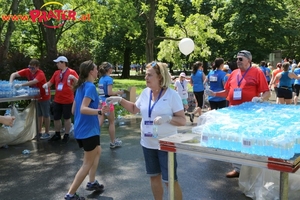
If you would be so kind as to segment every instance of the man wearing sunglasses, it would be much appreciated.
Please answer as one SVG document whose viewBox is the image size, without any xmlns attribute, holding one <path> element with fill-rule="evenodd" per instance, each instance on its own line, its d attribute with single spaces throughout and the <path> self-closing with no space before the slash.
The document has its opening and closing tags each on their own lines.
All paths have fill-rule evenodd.
<svg viewBox="0 0 300 200">
<path fill-rule="evenodd" d="M 210 97 L 211 96 L 226 97 L 229 102 L 229 106 L 241 104 L 245 102 L 262 102 L 268 100 L 270 96 L 270 92 L 266 78 L 264 74 L 260 69 L 255 67 L 251 67 L 252 56 L 250 52 L 246 50 L 242 50 L 237 53 L 237 63 L 238 69 L 234 70 L 229 77 L 224 87 L 224 90 L 219 92 L 208 91 Z M 226 174 L 226 177 L 230 178 L 239 177 L 239 174 L 241 165 L 233 164 L 234 170 Z"/>
<path fill-rule="evenodd" d="M 38 67 L 40 67 L 40 63 L 37 59 L 32 59 L 29 63 L 28 68 L 23 69 L 19 71 L 15 72 L 10 75 L 10 82 L 13 83 L 14 79 L 20 77 L 26 77 L 28 81 L 22 84 L 14 84 L 14 87 L 17 89 L 23 86 L 37 87 L 40 91 L 40 97 L 38 101 L 38 111 L 37 109 L 38 117 L 38 131 L 39 135 L 36 137 L 40 137 L 40 139 L 46 139 L 50 137 L 49 131 L 50 123 L 50 97 L 51 97 L 49 93 L 47 94 L 42 86 L 47 82 L 44 72 Z M 41 135 L 41 131 L 43 122 L 44 122 L 45 129 L 45 133 Z"/>
</svg>

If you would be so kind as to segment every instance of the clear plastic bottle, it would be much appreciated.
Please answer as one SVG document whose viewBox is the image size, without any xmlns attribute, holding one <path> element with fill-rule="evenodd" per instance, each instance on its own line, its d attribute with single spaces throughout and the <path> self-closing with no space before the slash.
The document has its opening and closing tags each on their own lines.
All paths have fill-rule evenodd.
<svg viewBox="0 0 300 200">
<path fill-rule="evenodd" d="M 48 95 L 49 95 L 49 88 L 47 86 L 45 89 L 45 94 Z"/>
<path fill-rule="evenodd" d="M 158 138 L 158 125 L 154 125 L 153 123 L 153 130 L 152 137 L 154 138 Z"/>
</svg>

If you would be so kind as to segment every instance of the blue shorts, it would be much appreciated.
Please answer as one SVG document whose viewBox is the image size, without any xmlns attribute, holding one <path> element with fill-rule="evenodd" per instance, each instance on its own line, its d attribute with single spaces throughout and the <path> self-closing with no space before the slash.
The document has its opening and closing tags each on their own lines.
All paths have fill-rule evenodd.
<svg viewBox="0 0 300 200">
<path fill-rule="evenodd" d="M 147 174 L 148 174 L 151 176 L 156 176 L 160 174 L 162 175 L 162 178 L 163 182 L 168 182 L 168 152 L 163 151 L 156 149 L 150 149 L 143 147 L 144 159 L 145 161 Z M 174 180 L 177 181 L 177 169 L 176 152 L 174 155 Z"/>
<path fill-rule="evenodd" d="M 39 101 L 38 104 L 38 110 L 37 108 L 38 117 L 43 117 L 47 118 L 50 117 L 50 100 L 45 100 L 47 101 Z"/>
</svg>

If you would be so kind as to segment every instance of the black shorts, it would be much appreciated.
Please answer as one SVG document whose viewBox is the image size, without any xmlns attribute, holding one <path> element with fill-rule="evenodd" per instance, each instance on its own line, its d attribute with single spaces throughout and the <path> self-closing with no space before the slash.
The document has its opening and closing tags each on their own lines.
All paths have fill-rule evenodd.
<svg viewBox="0 0 300 200">
<path fill-rule="evenodd" d="M 291 99 L 292 99 L 292 90 L 285 88 L 283 88 L 279 87 L 278 89 L 277 96 L 278 98 Z"/>
<path fill-rule="evenodd" d="M 69 119 L 71 118 L 71 114 L 72 106 L 73 103 L 69 104 L 58 104 L 60 103 L 53 102 L 53 114 L 54 120 L 60 120 L 63 115 L 64 120 L 65 119 Z"/>
<path fill-rule="evenodd" d="M 300 85 L 296 84 L 294 86 L 294 93 L 295 91 L 297 98 L 299 96 L 300 86 Z"/>
<path fill-rule="evenodd" d="M 227 104 L 226 100 L 221 100 L 223 101 L 209 101 L 211 110 L 215 109 L 219 109 L 223 108 L 227 106 Z"/>
<path fill-rule="evenodd" d="M 98 135 L 93 136 L 88 138 L 82 139 L 76 139 L 79 146 L 79 148 L 83 148 L 85 152 L 86 151 L 90 151 L 94 150 L 97 146 L 100 146 L 100 136 Z"/>
<path fill-rule="evenodd" d="M 194 92 L 195 97 L 198 105 L 198 107 L 203 108 L 203 104 L 204 100 L 203 98 L 204 94 L 204 91 L 200 91 L 202 92 Z"/>
</svg>

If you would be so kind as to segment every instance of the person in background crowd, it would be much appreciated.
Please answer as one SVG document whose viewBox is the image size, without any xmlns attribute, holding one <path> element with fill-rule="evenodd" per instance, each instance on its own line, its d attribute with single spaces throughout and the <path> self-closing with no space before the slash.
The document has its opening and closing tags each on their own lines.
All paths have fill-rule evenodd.
<svg viewBox="0 0 300 200">
<path fill-rule="evenodd" d="M 279 72 L 271 83 L 271 85 L 274 84 L 275 81 L 279 80 L 278 89 L 278 103 L 281 104 L 291 104 L 292 102 L 293 96 L 292 92 L 293 92 L 292 88 L 292 84 L 291 79 L 300 79 L 300 75 L 297 76 L 295 73 L 291 72 L 288 71 L 289 67 L 289 63 L 288 62 L 284 62 L 282 66 L 283 70 L 280 74 Z"/>
<path fill-rule="evenodd" d="M 101 98 L 102 102 L 106 102 L 106 99 L 111 96 L 115 96 L 122 95 L 124 91 L 113 91 L 113 80 L 111 76 L 110 76 L 112 72 L 113 68 L 111 64 L 108 62 L 103 62 L 99 67 L 100 74 L 100 78 L 98 83 L 99 89 L 99 94 Z M 115 120 L 114 105 L 112 104 L 110 108 L 111 108 L 109 114 L 104 115 L 100 116 L 100 124 L 101 126 L 104 122 L 105 117 L 107 117 L 109 124 L 110 145 L 111 150 L 112 149 L 122 146 L 122 141 L 118 138 L 115 137 Z"/>
<path fill-rule="evenodd" d="M 274 88 L 276 96 L 276 102 L 278 105 L 278 86 L 279 80 L 274 81 L 275 78 L 278 73 L 282 72 L 282 63 L 278 63 L 276 64 L 276 68 L 273 72 L 272 79 L 271 79 L 269 87 L 272 89 L 273 88 Z M 272 83 L 274 84 L 271 84 Z"/>
<path fill-rule="evenodd" d="M 13 126 L 13 125 L 15 118 L 14 116 L 0 116 L 0 123 L 8 126 Z"/>
<path fill-rule="evenodd" d="M 267 66 L 265 61 L 261 61 L 260 64 L 260 68 L 264 73 L 265 76 L 267 80 L 268 85 L 269 84 L 271 79 L 271 71 Z"/>
<path fill-rule="evenodd" d="M 72 85 L 74 84 L 78 78 L 78 75 L 75 70 L 68 68 L 68 59 L 64 56 L 59 56 L 57 59 L 53 60 L 56 64 L 58 70 L 56 70 L 51 78 L 48 82 L 43 85 L 43 88 L 47 89 L 54 85 L 55 87 L 55 93 L 53 105 L 54 119 L 54 123 L 55 133 L 49 141 L 61 141 L 61 132 L 62 125 L 61 119 L 63 115 L 65 128 L 65 133 L 62 140 L 62 143 L 67 143 L 69 140 L 69 135 L 71 127 L 71 110 L 74 99 L 74 94 L 72 89 Z"/>
<path fill-rule="evenodd" d="M 98 72 L 97 67 L 91 60 L 81 63 L 80 68 L 80 75 L 74 88 L 76 91 L 74 102 L 72 108 L 72 112 L 74 115 L 74 136 L 80 148 L 83 148 L 84 152 L 83 164 L 77 173 L 70 188 L 68 192 L 63 199 L 68 200 L 82 200 L 86 199 L 76 194 L 77 189 L 84 180 L 87 175 L 89 176 L 89 181 L 86 186 L 86 190 L 91 191 L 103 191 L 104 187 L 101 183 L 100 185 L 96 179 L 95 181 L 95 176 L 100 158 L 101 153 L 100 138 L 100 129 L 98 115 L 102 116 L 102 112 L 107 112 L 109 107 L 104 106 L 102 110 L 99 110 L 98 107 L 99 98 L 97 92 L 94 82 L 98 76 Z"/>
<path fill-rule="evenodd" d="M 20 84 L 16 84 L 13 86 L 17 89 L 24 86 L 36 87 L 39 88 L 40 93 L 40 97 L 38 100 L 38 105 L 37 109 L 38 117 L 38 136 L 36 136 L 41 138 L 39 139 L 46 139 L 50 138 L 49 130 L 50 128 L 50 101 L 51 95 L 49 90 L 46 94 L 46 90 L 41 86 L 47 82 L 46 79 L 44 72 L 40 69 L 40 63 L 37 59 L 32 59 L 29 63 L 28 68 L 25 68 L 19 71 L 15 72 L 10 75 L 10 80 L 9 78 L 10 83 L 13 83 L 14 79 L 20 77 L 26 77 L 28 81 L 24 83 Z M 46 132 L 42 134 L 42 128 L 44 122 L 45 131 Z"/>
<path fill-rule="evenodd" d="M 294 99 L 294 105 L 297 105 L 298 104 L 298 100 L 300 88 L 300 81 L 297 79 L 295 79 L 294 86 L 294 90 L 295 94 Z M 300 61 L 294 71 L 294 73 L 298 76 L 300 75 Z"/>
<path fill-rule="evenodd" d="M 203 63 L 199 61 L 198 61 L 193 64 L 192 74 L 191 75 L 190 83 L 193 88 L 193 90 L 195 97 L 197 105 L 197 106 L 193 112 L 193 114 L 194 114 L 198 113 L 199 117 L 202 113 L 202 110 L 204 102 L 204 84 L 206 80 L 206 77 L 203 71 Z"/>
<path fill-rule="evenodd" d="M 245 102 L 262 102 L 269 99 L 270 95 L 270 91 L 264 73 L 260 69 L 255 67 L 251 67 L 252 55 L 249 51 L 245 50 L 237 52 L 237 65 L 239 69 L 233 71 L 230 76 L 224 87 L 224 91 L 214 92 L 210 90 L 208 92 L 210 96 L 225 97 L 229 100 L 229 106 L 237 105 L 241 104 Z M 239 177 L 240 170 L 241 164 L 233 164 L 234 168 L 235 169 L 226 174 L 226 177 L 230 178 Z"/>
<path fill-rule="evenodd" d="M 158 138 L 168 137 L 169 136 L 177 133 L 177 126 L 184 126 L 186 122 L 181 98 L 176 91 L 170 88 L 169 87 L 171 81 L 168 73 L 167 64 L 154 61 L 146 65 L 146 75 L 145 77 L 147 88 L 143 90 L 137 101 L 134 103 L 126 100 L 121 97 L 108 97 L 110 101 L 118 103 L 130 112 L 135 114 L 140 112 L 142 116 L 141 127 L 141 143 L 143 150 L 147 173 L 150 177 L 151 187 L 154 199 L 159 200 L 163 200 L 163 181 L 168 187 L 168 153 L 158 149 L 160 148 Z M 175 200 L 182 200 L 182 192 L 179 184 L 177 180 L 177 168 L 176 153 L 174 159 L 174 175 L 175 179 L 174 188 Z"/>
<path fill-rule="evenodd" d="M 182 101 L 185 111 L 187 111 L 188 107 L 188 100 L 187 102 L 188 94 L 188 81 L 186 81 L 186 75 L 183 71 L 182 73 L 180 73 L 179 77 L 174 84 L 174 88 L 178 93 L 182 100 Z"/>
<path fill-rule="evenodd" d="M 182 100 L 183 105 L 185 113 L 187 112 L 189 106 L 188 105 L 188 100 L 187 102 L 188 96 L 188 81 L 186 79 L 186 75 L 183 71 L 179 76 L 179 79 L 176 80 L 174 84 L 174 88 L 178 93 Z M 193 113 L 189 114 L 188 112 L 189 118 L 190 116 L 190 120 L 193 124 L 194 117 L 194 115 Z"/>
<path fill-rule="evenodd" d="M 209 85 L 211 90 L 215 92 L 222 91 L 224 90 L 224 81 L 226 76 L 226 72 L 222 71 L 224 65 L 224 61 L 223 58 L 216 58 L 214 62 L 213 69 L 214 70 L 210 71 L 207 77 L 207 81 Z M 226 98 L 224 97 L 215 97 L 209 96 L 208 98 L 210 105 L 211 110 L 216 109 L 218 109 L 226 107 Z"/>
</svg>

